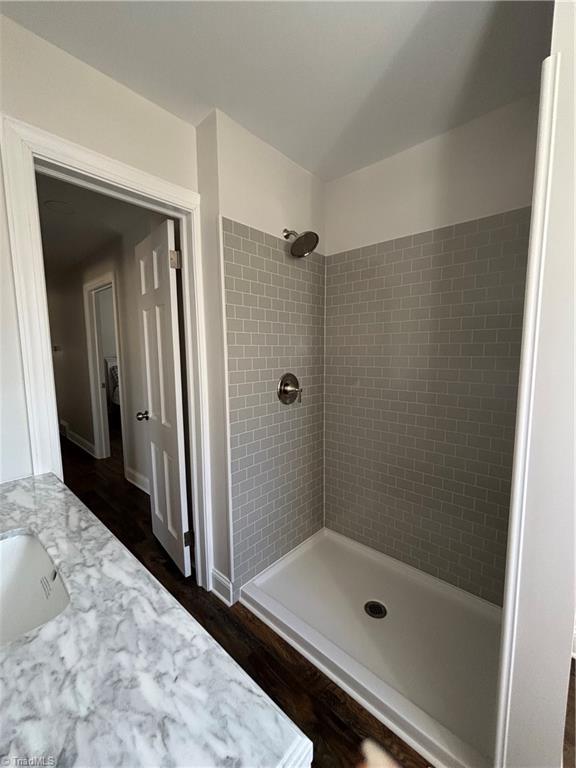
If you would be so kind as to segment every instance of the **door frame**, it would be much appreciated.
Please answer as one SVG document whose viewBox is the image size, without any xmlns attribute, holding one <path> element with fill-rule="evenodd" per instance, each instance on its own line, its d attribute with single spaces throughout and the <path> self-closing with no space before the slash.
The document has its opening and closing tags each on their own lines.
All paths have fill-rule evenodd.
<svg viewBox="0 0 576 768">
<path fill-rule="evenodd" d="M 573 532 L 574 486 L 571 462 L 574 458 L 573 323 L 567 322 L 571 305 L 573 322 L 573 266 L 570 260 L 575 238 L 568 222 L 573 221 L 574 178 L 569 178 L 568 159 L 560 157 L 575 123 L 568 120 L 570 57 L 563 61 L 562 43 L 542 64 L 538 130 L 527 270 L 513 468 L 501 642 L 496 743 L 493 765 L 503 768 L 531 758 L 531 765 L 542 764 L 542 751 L 557 751 L 551 761 L 561 757 L 571 652 L 574 656 L 574 594 L 568 586 L 574 565 Z M 553 27 L 567 29 L 566 48 L 572 43 L 575 15 L 569 4 L 556 4 Z M 538 738 L 545 723 L 543 703 L 555 721 L 545 740 Z M 536 757 L 532 751 L 536 738 L 526 739 L 526 731 L 533 723 L 541 728 L 532 729 L 542 750 Z M 557 370 L 549 366 L 554 353 L 562 357 Z M 554 282 L 567 279 L 561 292 L 554 290 Z M 558 387 L 554 378 L 562 376 L 562 386 Z M 555 300 L 563 311 L 551 307 Z M 537 696 L 531 696 L 538 682 Z"/>
<path fill-rule="evenodd" d="M 122 434 L 125 435 L 125 402 L 123 394 L 123 383 L 122 356 L 120 342 L 116 286 L 115 276 L 113 272 L 108 272 L 84 284 L 83 289 L 83 298 L 89 370 L 90 388 L 95 458 L 101 459 L 109 457 L 111 452 L 109 435 L 108 414 L 103 404 L 102 389 L 102 377 L 104 369 L 104 359 L 102 355 L 100 340 L 100 331 L 96 306 L 96 296 L 98 292 L 110 288 L 112 292 L 113 325 L 114 329 L 117 361 L 119 376 L 119 391 L 121 424 Z M 126 468 L 125 443 L 124 439 L 122 443 L 124 462 Z"/>
<path fill-rule="evenodd" d="M 52 473 L 63 480 L 42 245 L 35 174 L 39 172 L 160 213 L 179 221 L 184 314 L 184 348 L 186 357 L 192 492 L 191 502 L 194 531 L 196 577 L 199 585 L 211 591 L 212 552 L 211 477 L 209 436 L 205 306 L 202 285 L 200 210 L 199 194 L 33 126 L 1 114 L 0 140 L 12 263 L 13 268 L 33 475 Z"/>
</svg>

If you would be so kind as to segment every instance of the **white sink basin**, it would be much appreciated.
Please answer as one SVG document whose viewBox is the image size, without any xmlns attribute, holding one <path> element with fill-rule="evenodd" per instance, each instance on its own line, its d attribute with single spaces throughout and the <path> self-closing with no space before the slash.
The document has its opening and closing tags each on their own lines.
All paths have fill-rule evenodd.
<svg viewBox="0 0 576 768">
<path fill-rule="evenodd" d="M 34 628 L 43 625 L 63 611 L 70 601 L 68 593 L 61 577 L 48 553 L 37 537 L 32 533 L 20 530 L 6 533 L 0 540 L 0 644 L 5 643 Z"/>
</svg>

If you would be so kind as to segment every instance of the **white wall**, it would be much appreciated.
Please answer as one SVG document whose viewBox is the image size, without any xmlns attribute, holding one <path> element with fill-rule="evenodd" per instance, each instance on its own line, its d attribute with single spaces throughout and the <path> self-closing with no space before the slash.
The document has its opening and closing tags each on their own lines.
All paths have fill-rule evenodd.
<svg viewBox="0 0 576 768">
<path fill-rule="evenodd" d="M 12 266 L 10 256 L 4 189 L 0 183 L 0 482 L 2 482 L 29 475 L 32 469 L 28 431 L 28 424 L 24 394 L 24 384 L 22 363 L 20 349 L 20 339 L 16 311 Z"/>
<path fill-rule="evenodd" d="M 531 201 L 538 103 L 536 97 L 528 97 L 482 116 L 466 124 L 372 165 L 327 183 L 325 199 L 325 253 L 331 254 L 529 205 Z"/>
<path fill-rule="evenodd" d="M 539 308 L 525 318 L 525 337 L 534 338 L 534 358 L 528 354 L 529 344 L 524 340 L 516 445 L 527 452 L 517 449 L 514 472 L 510 536 L 504 622 L 504 649 L 511 649 L 510 666 L 504 665 L 502 711 L 508 714 L 507 737 L 503 746 L 501 764 L 509 768 L 537 768 L 561 765 L 575 610 L 575 489 L 574 482 L 575 291 L 575 73 L 576 4 L 556 2 L 551 52 L 560 54 L 556 120 L 552 133 L 553 155 L 549 167 L 538 163 L 527 291 L 527 312 L 532 304 Z M 535 237 L 537 222 L 542 225 L 545 238 Z M 543 266 L 537 273 L 535 258 L 542 254 Z"/>
<path fill-rule="evenodd" d="M 0 16 L 0 108 L 4 113 L 166 179 L 195 190 L 197 186 L 195 128 L 110 78 L 32 33 L 4 16 Z"/>
<path fill-rule="evenodd" d="M 280 237 L 285 227 L 299 231 L 312 229 L 320 233 L 322 249 L 324 230 L 323 195 L 325 186 L 318 178 L 248 131 L 221 111 L 216 111 L 220 211 L 221 215 Z"/>
</svg>

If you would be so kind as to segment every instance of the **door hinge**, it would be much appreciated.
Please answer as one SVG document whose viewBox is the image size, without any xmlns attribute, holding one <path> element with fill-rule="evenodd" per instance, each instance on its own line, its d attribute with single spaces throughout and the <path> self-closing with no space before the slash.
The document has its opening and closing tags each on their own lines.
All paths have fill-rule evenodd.
<svg viewBox="0 0 576 768">
<path fill-rule="evenodd" d="M 181 269 L 181 252 L 177 250 L 170 250 L 169 255 L 170 267 L 174 269 Z"/>
<path fill-rule="evenodd" d="M 187 546 L 191 546 L 192 542 L 191 532 L 190 530 L 185 533 L 184 534 L 184 545 Z"/>
</svg>

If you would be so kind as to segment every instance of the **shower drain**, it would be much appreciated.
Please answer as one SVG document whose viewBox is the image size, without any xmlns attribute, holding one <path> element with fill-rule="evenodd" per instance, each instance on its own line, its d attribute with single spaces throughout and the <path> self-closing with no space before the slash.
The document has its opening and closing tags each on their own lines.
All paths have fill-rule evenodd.
<svg viewBox="0 0 576 768">
<path fill-rule="evenodd" d="M 364 608 L 365 612 L 372 618 L 381 619 L 387 615 L 387 611 L 386 607 L 382 603 L 378 601 L 371 600 L 365 603 Z"/>
</svg>

